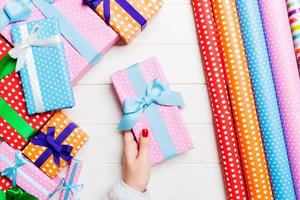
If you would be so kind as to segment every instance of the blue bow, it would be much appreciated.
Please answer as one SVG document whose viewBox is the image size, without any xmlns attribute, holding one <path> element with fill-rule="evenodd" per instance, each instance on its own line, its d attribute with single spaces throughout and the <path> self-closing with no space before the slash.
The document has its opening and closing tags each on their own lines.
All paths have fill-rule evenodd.
<svg viewBox="0 0 300 200">
<path fill-rule="evenodd" d="M 165 106 L 176 106 L 181 107 L 185 104 L 180 93 L 171 91 L 168 86 L 155 79 L 146 89 L 145 94 L 146 95 L 142 97 L 137 99 L 126 99 L 123 105 L 123 109 L 125 114 L 122 119 L 118 127 L 119 130 L 130 130 L 137 122 L 141 117 L 147 108 L 153 104 L 155 104 Z"/>
<path fill-rule="evenodd" d="M 63 190 L 67 192 L 68 191 L 70 191 L 72 193 L 76 200 L 80 200 L 79 195 L 78 197 L 78 192 L 83 189 L 83 186 L 85 185 L 81 184 L 73 185 L 68 183 L 63 177 L 61 180 L 61 186 L 55 190 L 52 194 L 49 195 L 49 199 L 50 198 L 56 193 L 60 191 L 64 191 Z"/>
<path fill-rule="evenodd" d="M 67 145 L 63 145 L 55 140 L 54 138 L 55 132 L 55 127 L 49 127 L 47 128 L 47 132 L 45 135 L 42 131 L 38 132 L 37 136 L 32 138 L 31 137 L 31 142 L 36 145 L 40 146 L 47 147 L 47 151 L 48 151 L 53 154 L 54 161 L 59 168 L 60 166 L 60 158 L 61 158 L 66 161 L 69 161 L 73 158 L 70 154 L 73 148 L 72 146 Z M 43 153 L 38 160 L 42 163 L 43 163 L 43 161 L 47 159 L 49 154 Z M 35 163 L 36 165 L 41 166 L 41 164 Z"/>
<path fill-rule="evenodd" d="M 11 167 L 9 167 L 5 169 L 4 170 L 1 175 L 4 176 L 5 176 L 12 180 L 12 185 L 15 186 L 16 186 L 17 176 L 17 172 L 18 168 L 26 164 L 27 162 L 22 157 L 21 152 L 17 151 L 15 154 L 15 165 Z"/>
<path fill-rule="evenodd" d="M 0 31 L 2 31 L 8 24 L 20 21 L 26 20 L 30 17 L 32 10 L 32 5 L 30 0 L 11 0 L 4 6 L 2 11 L 0 11 Z"/>
</svg>

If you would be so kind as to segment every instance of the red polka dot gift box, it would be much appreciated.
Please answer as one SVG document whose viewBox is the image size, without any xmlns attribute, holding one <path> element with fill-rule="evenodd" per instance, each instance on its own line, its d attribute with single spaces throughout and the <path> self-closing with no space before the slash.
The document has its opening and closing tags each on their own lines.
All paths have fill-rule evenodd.
<svg viewBox="0 0 300 200">
<path fill-rule="evenodd" d="M 23 149 L 27 143 L 29 137 L 35 134 L 51 117 L 55 113 L 47 113 L 35 115 L 28 115 L 21 83 L 20 78 L 18 74 L 14 72 L 5 71 L 8 67 L 15 64 L 15 61 L 8 57 L 7 53 L 10 47 L 6 41 L 2 38 L 0 38 L 0 137 L 13 148 L 19 150 Z M 8 72 L 8 75 L 4 74 Z"/>
</svg>

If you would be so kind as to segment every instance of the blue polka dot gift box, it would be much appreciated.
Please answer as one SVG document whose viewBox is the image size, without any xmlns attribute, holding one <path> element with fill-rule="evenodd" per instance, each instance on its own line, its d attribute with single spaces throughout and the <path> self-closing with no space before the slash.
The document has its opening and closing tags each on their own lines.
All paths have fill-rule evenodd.
<svg viewBox="0 0 300 200">
<path fill-rule="evenodd" d="M 17 59 L 16 71 L 20 71 L 20 74 L 26 101 L 28 112 L 29 114 L 42 113 L 48 111 L 74 107 L 74 99 L 64 48 L 60 36 L 60 29 L 56 18 L 45 19 L 11 26 L 11 33 L 15 47 L 9 51 L 10 56 Z"/>
</svg>

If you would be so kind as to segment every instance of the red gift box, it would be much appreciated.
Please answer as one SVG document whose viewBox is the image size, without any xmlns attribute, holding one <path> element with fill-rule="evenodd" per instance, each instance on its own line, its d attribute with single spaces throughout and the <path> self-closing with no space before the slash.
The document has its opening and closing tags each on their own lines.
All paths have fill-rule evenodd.
<svg viewBox="0 0 300 200">
<path fill-rule="evenodd" d="M 54 113 L 50 112 L 41 114 L 32 115 L 28 115 L 25 102 L 24 95 L 22 89 L 20 77 L 16 72 L 12 72 L 0 80 L 0 100 L 2 101 L 2 105 L 0 102 L 0 109 L 10 108 L 11 112 L 15 112 L 15 117 L 20 118 L 19 120 L 28 125 L 25 129 L 31 129 L 33 133 L 38 130 L 51 118 Z M 24 148 L 28 141 L 24 137 L 23 138 L 19 128 L 19 132 L 15 129 L 15 125 L 7 122 L 8 116 L 10 114 L 0 112 L 0 137 L 7 143 L 14 148 L 20 150 Z M 8 52 L 11 47 L 4 39 L 0 37 L 0 61 L 6 56 Z M 10 120 L 10 122 L 14 122 L 17 120 Z M 6 66 L 0 66 L 1 68 Z M 18 126 L 22 128 L 22 126 Z"/>
<path fill-rule="evenodd" d="M 12 183 L 11 180 L 5 177 L 0 177 L 0 190 L 5 191 L 8 189 L 10 189 L 12 187 Z"/>
</svg>

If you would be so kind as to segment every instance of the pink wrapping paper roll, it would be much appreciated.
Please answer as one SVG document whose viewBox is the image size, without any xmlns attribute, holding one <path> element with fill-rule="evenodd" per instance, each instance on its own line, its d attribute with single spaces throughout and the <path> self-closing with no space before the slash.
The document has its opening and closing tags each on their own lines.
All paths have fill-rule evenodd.
<svg viewBox="0 0 300 200">
<path fill-rule="evenodd" d="M 259 0 L 260 8 L 262 16 L 271 64 L 280 111 L 288 153 L 294 184 L 295 190 L 297 194 L 297 199 L 300 199 L 300 121 L 300 82 L 295 54 L 286 5 L 285 0 Z"/>
<path fill-rule="evenodd" d="M 83 163 L 83 162 L 77 159 L 73 159 L 70 166 L 67 174 L 66 183 L 71 186 L 75 187 L 76 190 L 76 186 L 79 186 L 78 183 L 79 178 L 81 171 Z M 60 200 L 71 200 L 75 198 L 76 199 L 72 191 L 68 190 L 63 190 L 60 196 Z"/>
<path fill-rule="evenodd" d="M 60 12 L 64 14 L 67 18 L 76 28 L 80 33 L 80 34 L 86 38 L 93 47 L 96 50 L 103 55 L 113 46 L 119 39 L 118 35 L 108 26 L 106 24 L 103 20 L 99 19 L 99 16 L 92 10 L 89 7 L 82 5 L 82 0 L 58 0 L 53 3 Z M 65 38 L 63 38 L 67 62 L 69 66 L 70 75 L 73 85 L 91 68 L 91 66 L 72 46 Z M 28 21 L 36 20 L 45 18 L 43 14 L 33 4 L 32 9 L 32 15 Z M 1 33 L 11 42 L 10 29 L 10 25 Z M 9 0 L 0 0 L 1 9 Z"/>
<path fill-rule="evenodd" d="M 47 200 L 49 195 L 59 186 L 60 182 L 59 178 L 51 179 L 45 174 L 41 171 L 32 163 L 23 156 L 19 151 L 13 149 L 7 144 L 4 141 L 0 146 L 0 171 L 2 172 L 6 169 L 14 166 L 16 162 L 15 159 L 15 154 L 20 153 L 21 157 L 25 160 L 26 164 L 22 166 L 17 168 L 16 184 L 22 189 L 38 198 L 40 200 Z"/>
</svg>

